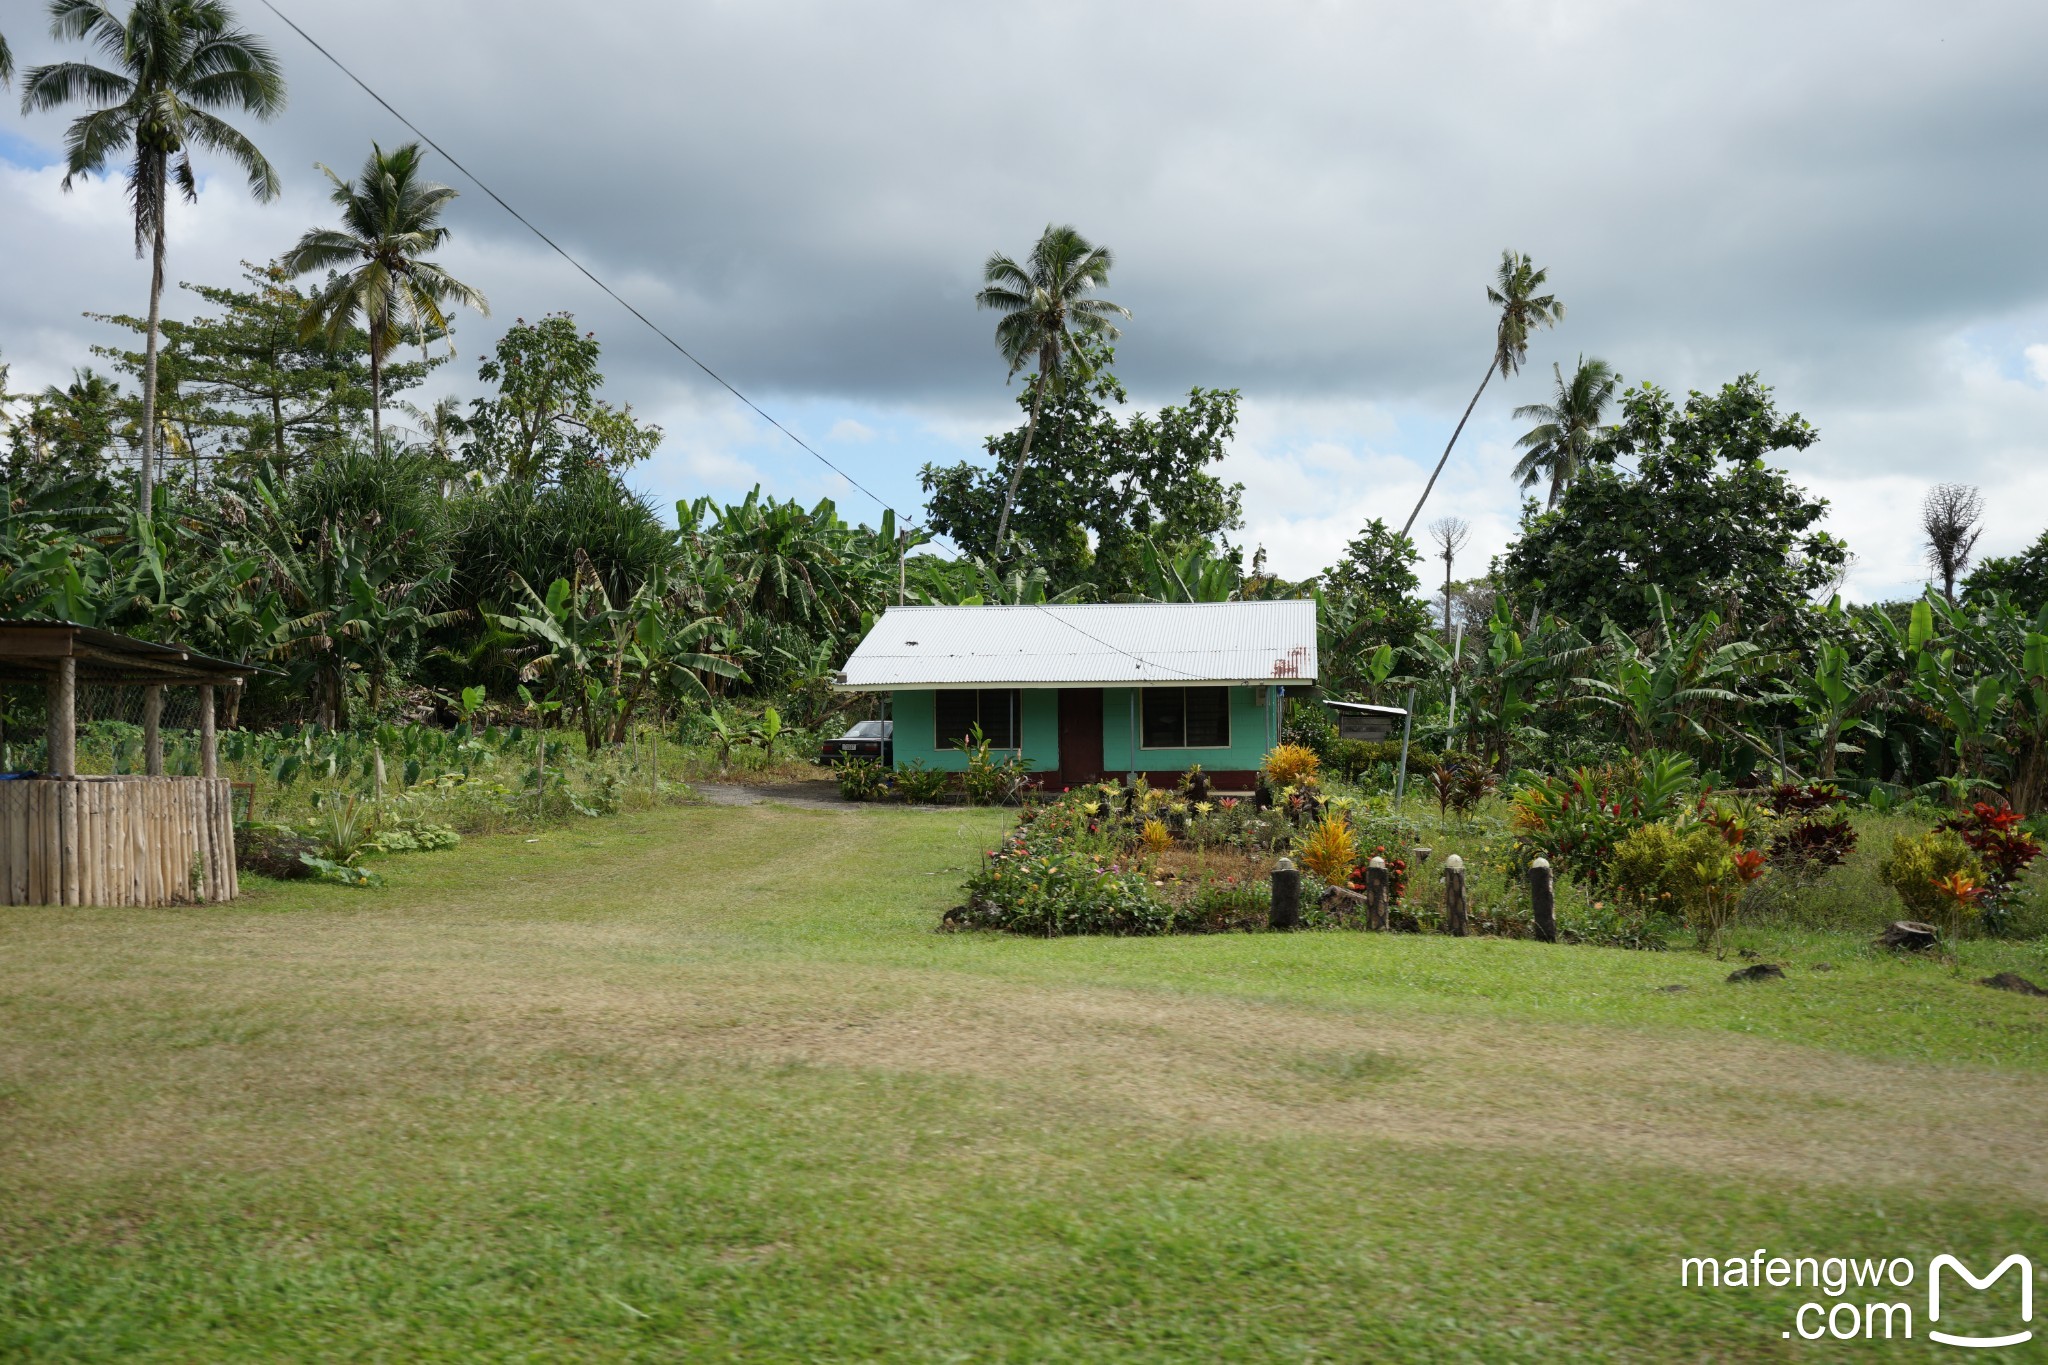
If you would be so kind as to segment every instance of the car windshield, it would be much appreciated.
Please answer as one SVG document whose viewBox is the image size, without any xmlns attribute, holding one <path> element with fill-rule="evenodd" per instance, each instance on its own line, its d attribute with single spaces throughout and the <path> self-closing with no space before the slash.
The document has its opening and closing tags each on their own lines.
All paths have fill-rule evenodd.
<svg viewBox="0 0 2048 1365">
<path fill-rule="evenodd" d="M 857 723 L 842 737 L 848 739 L 875 739 L 884 737 L 885 732 L 884 728 L 885 722 L 877 720 L 871 720 Z"/>
</svg>

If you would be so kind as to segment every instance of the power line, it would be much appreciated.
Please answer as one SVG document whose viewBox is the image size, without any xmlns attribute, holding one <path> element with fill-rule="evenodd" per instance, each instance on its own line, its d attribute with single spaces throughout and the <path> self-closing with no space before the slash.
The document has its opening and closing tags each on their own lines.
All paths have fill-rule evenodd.
<svg viewBox="0 0 2048 1365">
<path fill-rule="evenodd" d="M 677 352 L 787 438 L 885 510 L 896 515 L 896 509 L 828 459 L 730 383 L 609 286 L 435 141 L 271 1 L 262 0 L 266 7 L 316 51 L 509 214 L 603 292 Z M 934 533 L 933 539 L 947 544 L 958 553 L 963 553 L 957 545 Z"/>
</svg>

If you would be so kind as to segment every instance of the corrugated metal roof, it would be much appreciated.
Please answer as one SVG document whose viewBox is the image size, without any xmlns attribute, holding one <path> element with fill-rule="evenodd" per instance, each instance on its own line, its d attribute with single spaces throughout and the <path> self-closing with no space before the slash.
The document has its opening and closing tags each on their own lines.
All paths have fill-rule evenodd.
<svg viewBox="0 0 2048 1365">
<path fill-rule="evenodd" d="M 1202 683 L 1313 682 L 1318 670 L 1315 602 L 1305 599 L 1232 603 L 890 607 L 848 659 L 838 685 L 849 690 L 959 686 L 1059 686 Z"/>
</svg>

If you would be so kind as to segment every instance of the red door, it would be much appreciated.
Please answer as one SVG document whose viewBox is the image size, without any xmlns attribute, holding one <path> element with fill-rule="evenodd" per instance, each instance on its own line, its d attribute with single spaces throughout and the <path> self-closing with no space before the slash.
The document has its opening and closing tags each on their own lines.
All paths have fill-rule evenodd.
<svg viewBox="0 0 2048 1365">
<path fill-rule="evenodd" d="M 1058 740 L 1059 754 L 1059 785 L 1074 786 L 1100 780 L 1103 769 L 1103 698 L 1099 688 L 1065 688 L 1059 694 Z"/>
</svg>

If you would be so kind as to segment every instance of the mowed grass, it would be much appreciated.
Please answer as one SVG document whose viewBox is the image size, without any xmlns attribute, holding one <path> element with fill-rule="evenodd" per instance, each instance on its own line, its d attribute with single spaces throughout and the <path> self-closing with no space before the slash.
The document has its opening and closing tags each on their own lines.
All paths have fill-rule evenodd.
<svg viewBox="0 0 2048 1365">
<path fill-rule="evenodd" d="M 1810 1291 L 1680 1288 L 1681 1256 L 1962 1256 L 1980 1269 L 2012 1249 L 2048 1261 L 2048 1004 L 1973 985 L 1994 969 L 2047 977 L 2038 947 L 1973 943 L 1959 966 L 1892 959 L 1852 937 L 1741 930 L 1737 940 L 1786 965 L 1787 981 L 1734 987 L 1711 957 L 1359 934 L 1042 941 L 933 932 L 964 871 L 1005 823 L 989 813 L 762 808 L 655 811 L 387 863 L 385 891 L 267 885 L 233 907 L 166 911 L 0 910 L 0 1354 L 46 1359 L 1749 1360 L 1888 1350 L 1783 1337 Z M 2006 1331 L 2003 1302 L 1944 1310 L 1943 1327 Z M 1924 1284 L 1913 1288 L 1916 1339 L 1888 1349 L 1925 1351 Z"/>
</svg>

